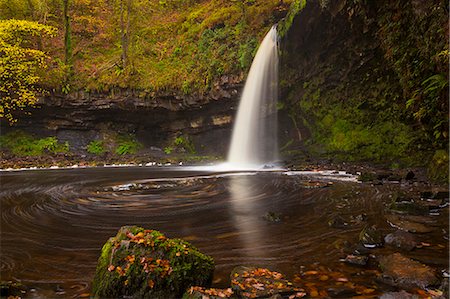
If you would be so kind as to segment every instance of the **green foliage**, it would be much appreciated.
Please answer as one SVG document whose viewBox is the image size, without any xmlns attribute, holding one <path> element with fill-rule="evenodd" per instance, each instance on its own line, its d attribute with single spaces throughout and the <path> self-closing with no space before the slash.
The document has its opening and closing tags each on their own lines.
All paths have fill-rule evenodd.
<svg viewBox="0 0 450 299">
<path fill-rule="evenodd" d="M 86 89 L 90 91 L 107 91 L 117 88 L 134 88 L 149 93 L 160 90 L 175 90 L 188 94 L 195 92 L 205 92 L 215 84 L 224 74 L 240 76 L 249 66 L 255 47 L 272 24 L 278 21 L 292 0 L 243 1 L 193 0 L 163 0 L 159 1 L 131 0 L 98 1 L 86 0 L 55 1 L 49 0 L 0 0 L 1 18 L 21 18 L 38 21 L 43 21 L 58 28 L 58 35 L 44 45 L 50 44 L 52 50 L 49 55 L 60 62 L 52 64 L 50 69 L 42 75 L 45 79 L 44 87 L 69 93 Z M 123 56 L 126 56 L 126 65 L 123 64 Z"/>
<path fill-rule="evenodd" d="M 105 153 L 106 149 L 105 149 L 103 141 L 99 140 L 92 140 L 87 146 L 87 152 L 92 154 L 99 155 Z"/>
<path fill-rule="evenodd" d="M 15 112 L 34 105 L 37 101 L 37 96 L 43 91 L 37 86 L 41 79 L 39 71 L 47 67 L 46 59 L 49 57 L 42 51 L 34 49 L 35 46 L 33 41 L 42 36 L 50 36 L 54 34 L 56 30 L 55 28 L 30 21 L 10 19 L 11 20 L 0 20 L 0 96 L 1 100 L 0 107 L 0 118 L 5 118 L 9 123 L 13 123 L 17 121 L 13 114 Z"/>
<path fill-rule="evenodd" d="M 142 146 L 133 136 L 129 135 L 125 136 L 119 136 L 117 140 L 117 146 L 115 150 L 115 153 L 119 155 L 135 154 Z"/>
<path fill-rule="evenodd" d="M 321 40 L 312 39 L 301 42 L 287 36 L 286 53 L 282 53 L 282 65 L 280 75 L 280 85 L 288 95 L 283 100 L 288 114 L 293 120 L 293 124 L 298 130 L 298 124 L 309 131 L 308 140 L 301 140 L 300 133 L 298 139 L 304 142 L 312 154 L 343 160 L 369 160 L 394 165 L 424 165 L 429 162 L 429 155 L 448 144 L 448 47 L 444 32 L 448 17 L 444 2 L 424 2 L 420 9 L 409 1 L 341 1 L 339 7 L 332 6 L 330 1 L 321 1 L 322 8 L 334 17 L 327 21 L 341 20 L 343 29 L 332 27 L 321 35 Z M 286 24 L 291 24 L 289 15 L 279 26 L 279 32 L 283 32 Z M 311 20 L 311 27 L 317 26 L 323 19 Z M 315 61 L 313 70 L 309 71 L 308 59 Z M 290 8 L 301 8 L 300 1 L 295 1 Z M 330 40 L 342 40 L 332 46 L 326 46 Z M 296 14 L 301 18 L 302 10 L 298 9 Z M 374 50 L 376 44 L 382 45 Z M 351 18 L 346 14 L 351 11 Z"/>
<path fill-rule="evenodd" d="M 378 22 L 379 26 L 378 34 L 387 59 L 391 62 L 394 70 L 397 75 L 403 90 L 403 94 L 409 99 L 406 103 L 408 110 L 408 116 L 421 124 L 423 130 L 427 137 L 429 143 L 433 143 L 438 148 L 445 146 L 448 142 L 448 63 L 449 55 L 447 34 L 448 4 L 442 1 L 429 2 L 422 8 L 423 12 L 417 14 L 417 8 L 411 3 L 400 3 L 392 2 L 380 7 Z"/>
<path fill-rule="evenodd" d="M 447 150 L 437 150 L 434 154 L 432 158 L 431 162 L 428 168 L 428 175 L 432 180 L 436 182 L 445 184 L 449 185 L 449 155 Z"/>
<path fill-rule="evenodd" d="M 281 38 L 285 36 L 289 30 L 293 23 L 294 19 L 299 13 L 306 5 L 306 0 L 295 0 L 292 2 L 286 17 L 284 18 L 282 22 L 279 23 L 277 28 L 279 35 Z"/>
<path fill-rule="evenodd" d="M 172 153 L 173 151 L 173 147 L 169 146 L 164 148 L 164 153 L 168 155 Z"/>
<path fill-rule="evenodd" d="M 13 132 L 0 136 L 0 147 L 6 149 L 10 151 L 14 154 L 20 156 L 39 156 L 45 153 L 55 154 L 58 153 L 67 153 L 69 150 L 69 146 L 68 142 L 62 143 L 58 142 L 57 137 L 49 137 L 38 139 L 24 133 L 20 131 L 13 131 Z"/>
<path fill-rule="evenodd" d="M 188 137 L 190 136 L 185 136 L 181 135 L 181 136 L 176 137 L 173 143 L 176 148 L 182 151 L 188 152 L 190 154 L 196 154 L 195 145 L 194 147 L 193 141 Z"/>
</svg>

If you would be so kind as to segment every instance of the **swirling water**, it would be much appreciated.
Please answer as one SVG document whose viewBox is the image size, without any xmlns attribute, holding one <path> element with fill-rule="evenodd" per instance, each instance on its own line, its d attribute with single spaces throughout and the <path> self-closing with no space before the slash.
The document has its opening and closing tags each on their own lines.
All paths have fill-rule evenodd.
<svg viewBox="0 0 450 299">
<path fill-rule="evenodd" d="M 376 224 L 384 231 L 392 230 L 381 216 L 394 191 L 402 187 L 396 185 L 372 186 L 344 180 L 352 177 L 315 176 L 311 173 L 273 172 L 249 172 L 221 173 L 180 167 L 142 168 L 106 168 L 54 170 L 41 170 L 21 172 L 1 173 L 1 249 L 0 266 L 1 280 L 16 280 L 33 287 L 43 297 L 70 297 L 88 293 L 102 245 L 124 225 L 137 225 L 162 231 L 169 237 L 183 238 L 191 242 L 203 252 L 212 256 L 216 263 L 214 286 L 224 287 L 229 284 L 228 274 L 236 265 L 257 265 L 280 271 L 291 277 L 303 266 L 317 263 L 352 273 L 355 269 L 339 262 L 343 255 L 341 243 L 357 243 L 359 232 L 365 224 Z M 357 223 L 345 229 L 331 229 L 327 221 L 338 215 L 348 219 L 363 213 L 367 214 L 367 223 Z M 270 223 L 262 217 L 269 212 L 280 213 L 282 222 Z M 312 188 L 311 180 L 331 183 L 326 188 Z M 423 241 L 434 242 L 425 238 L 443 239 L 438 230 L 433 236 L 425 236 Z M 441 216 L 440 221 L 446 221 L 447 214 Z M 409 189 L 404 192 L 416 192 Z"/>
</svg>

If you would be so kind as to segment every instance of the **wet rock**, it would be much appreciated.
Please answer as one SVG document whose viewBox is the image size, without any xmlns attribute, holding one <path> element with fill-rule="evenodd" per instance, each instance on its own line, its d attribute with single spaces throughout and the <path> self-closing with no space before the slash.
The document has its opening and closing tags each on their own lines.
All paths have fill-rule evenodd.
<svg viewBox="0 0 450 299">
<path fill-rule="evenodd" d="M 118 185 L 106 188 L 105 187 L 105 191 L 113 191 L 115 192 L 122 191 L 141 190 L 148 189 L 147 186 L 140 184 L 133 183 L 130 183 L 126 184 Z"/>
<path fill-rule="evenodd" d="M 263 219 L 269 222 L 273 223 L 277 223 L 282 221 L 282 215 L 278 213 L 272 212 L 267 212 L 263 217 Z"/>
<path fill-rule="evenodd" d="M 415 177 L 415 173 L 412 171 L 410 171 L 406 174 L 405 179 L 408 180 L 413 180 Z"/>
<path fill-rule="evenodd" d="M 314 181 L 304 181 L 300 183 L 303 188 L 311 189 L 324 188 L 328 187 L 333 184 L 332 182 Z"/>
<path fill-rule="evenodd" d="M 2 298 L 17 297 L 21 298 L 22 297 L 26 294 L 27 290 L 25 286 L 20 283 L 11 281 L 0 281 L 0 297 Z"/>
<path fill-rule="evenodd" d="M 342 229 L 347 227 L 348 225 L 349 224 L 345 221 L 346 220 L 339 215 L 328 221 L 328 224 L 330 227 Z"/>
<path fill-rule="evenodd" d="M 394 227 L 407 232 L 416 233 L 428 233 L 432 231 L 433 231 L 433 229 L 421 223 L 408 220 L 408 218 L 397 215 L 386 215 L 386 219 L 389 224 Z"/>
<path fill-rule="evenodd" d="M 410 215 L 401 215 L 400 218 L 410 221 L 424 224 L 432 226 L 436 226 L 438 224 L 437 220 L 429 216 Z"/>
<path fill-rule="evenodd" d="M 237 298 L 231 288 L 226 289 L 206 288 L 197 286 L 193 286 L 195 287 L 192 287 L 184 294 L 182 298 L 185 299 L 211 299 L 228 298 L 233 299 Z"/>
<path fill-rule="evenodd" d="M 241 266 L 234 269 L 231 274 L 231 285 L 234 292 L 239 296 L 246 298 L 267 298 L 278 294 L 281 295 L 286 295 L 295 294 L 299 292 L 303 292 L 304 290 L 293 286 L 291 282 L 285 279 L 282 274 L 268 269 Z"/>
<path fill-rule="evenodd" d="M 432 191 L 424 191 L 426 192 L 422 192 L 420 195 L 422 199 L 440 199 L 442 200 L 447 199 L 448 201 L 449 197 L 449 193 L 446 191 L 430 192 Z"/>
<path fill-rule="evenodd" d="M 346 258 L 340 261 L 342 261 L 346 263 L 354 265 L 363 266 L 367 265 L 368 260 L 369 260 L 368 256 L 355 255 L 351 254 L 344 257 Z"/>
<path fill-rule="evenodd" d="M 121 297 L 142 298 L 180 298 L 187 288 L 193 285 L 206 286 L 210 284 L 214 268 L 214 263 L 211 257 L 204 255 L 189 243 L 178 239 L 169 239 L 159 232 L 135 226 L 123 226 L 116 236 L 109 239 L 103 247 L 98 263 L 92 287 L 92 293 L 94 297 L 100 297 L 117 298 Z"/>
<path fill-rule="evenodd" d="M 409 251 L 413 249 L 417 246 L 418 242 L 417 243 L 415 236 L 410 233 L 400 230 L 398 230 L 393 233 L 386 235 L 384 239 L 385 243 L 391 246 L 402 249 L 403 250 Z"/>
<path fill-rule="evenodd" d="M 414 295 L 403 290 L 399 292 L 391 292 L 385 293 L 380 296 L 380 299 L 417 299 L 421 298 L 417 295 Z"/>
<path fill-rule="evenodd" d="M 375 173 L 367 172 L 363 172 L 358 178 L 359 181 L 364 182 L 370 182 L 374 181 L 378 179 L 378 177 Z"/>
<path fill-rule="evenodd" d="M 412 201 L 401 201 L 399 202 L 394 202 L 388 207 L 389 211 L 395 213 L 399 214 L 418 215 L 428 215 L 429 213 L 429 208 L 426 206 L 416 203 Z"/>
<path fill-rule="evenodd" d="M 383 272 L 382 273 L 380 279 L 384 282 L 399 287 L 407 289 L 417 287 L 424 289 L 429 286 L 438 285 L 439 280 L 435 270 L 430 267 L 408 258 L 399 253 L 395 253 L 387 256 L 381 256 L 379 259 L 379 265 Z"/>
<path fill-rule="evenodd" d="M 381 233 L 375 225 L 374 226 L 366 227 L 360 232 L 359 238 L 360 242 L 365 246 L 363 247 L 369 248 L 382 247 L 384 242 L 383 237 Z"/>
<path fill-rule="evenodd" d="M 358 214 L 360 215 L 352 216 L 351 217 L 351 222 L 356 225 L 360 224 L 367 221 L 368 218 L 366 214 Z"/>
</svg>

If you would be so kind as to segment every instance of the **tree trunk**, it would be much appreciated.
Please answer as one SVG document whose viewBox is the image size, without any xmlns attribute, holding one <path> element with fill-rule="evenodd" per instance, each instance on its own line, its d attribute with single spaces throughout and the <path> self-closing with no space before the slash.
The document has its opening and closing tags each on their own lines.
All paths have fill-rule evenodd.
<svg viewBox="0 0 450 299">
<path fill-rule="evenodd" d="M 129 44 L 128 37 L 130 21 L 131 0 L 127 0 L 126 22 L 125 19 L 125 11 L 123 3 L 126 0 L 121 0 L 120 3 L 120 17 L 121 35 L 122 57 L 122 68 L 124 69 L 127 67 L 128 63 L 128 42 Z"/>
<path fill-rule="evenodd" d="M 72 42 L 71 35 L 70 18 L 68 14 L 69 2 L 69 0 L 63 0 L 63 9 L 64 25 L 65 33 L 64 37 L 65 53 L 65 64 L 71 67 L 72 65 Z"/>
</svg>

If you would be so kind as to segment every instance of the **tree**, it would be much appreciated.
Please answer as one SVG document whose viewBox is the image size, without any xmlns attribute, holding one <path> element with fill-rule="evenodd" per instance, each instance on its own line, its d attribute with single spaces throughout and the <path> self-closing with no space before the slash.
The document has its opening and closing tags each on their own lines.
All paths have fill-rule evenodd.
<svg viewBox="0 0 450 299">
<path fill-rule="evenodd" d="M 39 71 L 47 67 L 46 60 L 48 57 L 43 51 L 33 48 L 33 44 L 37 44 L 33 40 L 44 35 L 53 36 L 56 32 L 55 28 L 35 22 L 23 20 L 9 19 L 11 20 L 0 20 L 0 118 L 4 118 L 11 124 L 17 121 L 13 115 L 15 111 L 23 109 L 30 106 L 34 106 L 38 99 L 37 97 L 43 91 L 37 86 L 40 80 Z"/>
</svg>

